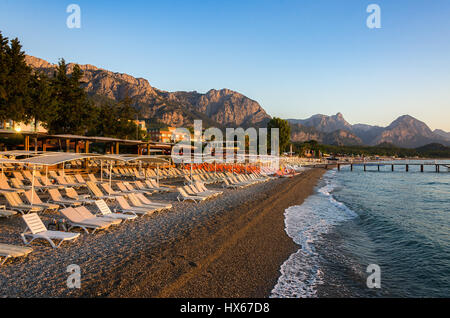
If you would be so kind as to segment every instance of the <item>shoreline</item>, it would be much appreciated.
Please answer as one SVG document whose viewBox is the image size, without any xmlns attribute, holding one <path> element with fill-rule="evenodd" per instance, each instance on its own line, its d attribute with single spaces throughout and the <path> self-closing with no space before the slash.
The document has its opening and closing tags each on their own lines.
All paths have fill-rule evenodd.
<svg viewBox="0 0 450 318">
<path fill-rule="evenodd" d="M 273 188 L 258 194 L 262 197 L 238 206 L 228 212 L 231 216 L 231 220 L 224 221 L 228 224 L 218 224 L 221 228 L 205 241 L 203 233 L 205 229 L 200 229 L 178 243 L 176 247 L 171 252 L 173 258 L 180 252 L 184 252 L 184 258 L 191 259 L 189 266 L 185 271 L 176 277 L 164 278 L 170 282 L 156 292 L 148 286 L 150 278 L 153 285 L 160 276 L 148 274 L 148 280 L 144 278 L 138 286 L 133 286 L 130 293 L 124 290 L 114 292 L 109 296 L 118 297 L 184 297 L 188 298 L 199 297 L 268 297 L 280 274 L 279 269 L 286 259 L 299 248 L 285 232 L 284 211 L 290 206 L 300 204 L 311 194 L 325 170 L 313 169 L 299 176 L 280 182 Z M 167 274 L 176 266 L 167 264 L 156 271 Z M 273 199 L 274 194 L 278 197 Z"/>
<path fill-rule="evenodd" d="M 224 190 L 224 195 L 200 204 L 175 202 L 172 210 L 155 214 L 120 226 L 108 232 L 100 232 L 93 235 L 82 235 L 78 241 L 54 250 L 44 244 L 33 244 L 33 253 L 26 259 L 6 264 L 0 269 L 0 297 L 184 297 L 188 298 L 201 297 L 268 297 L 280 275 L 279 269 L 286 259 L 299 248 L 285 232 L 284 211 L 290 206 L 300 204 L 310 195 L 326 170 L 322 169 L 310 169 L 293 178 L 281 178 L 239 190 Z M 66 288 L 67 270 L 69 264 L 78 264 L 81 269 L 82 287 L 77 290 Z M 171 193 L 155 198 L 173 202 L 176 194 Z M 14 235 L 14 240 L 21 239 Z"/>
</svg>

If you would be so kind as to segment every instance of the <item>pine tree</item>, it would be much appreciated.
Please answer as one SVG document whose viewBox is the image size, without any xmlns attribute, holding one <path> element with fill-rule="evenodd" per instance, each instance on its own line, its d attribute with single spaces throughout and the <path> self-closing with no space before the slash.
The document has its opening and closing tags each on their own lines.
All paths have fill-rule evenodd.
<svg viewBox="0 0 450 318">
<path fill-rule="evenodd" d="M 279 150 L 280 152 L 284 152 L 287 148 L 287 147 L 290 143 L 291 135 L 291 128 L 289 122 L 285 120 L 275 117 L 269 121 L 267 125 L 268 133 L 268 149 L 270 149 L 271 143 L 271 128 L 278 128 L 279 130 Z"/>
<path fill-rule="evenodd" d="M 56 108 L 57 105 L 54 98 L 53 98 L 51 82 L 49 78 L 43 73 L 36 72 L 31 78 L 29 84 L 29 101 L 25 108 L 27 122 L 34 120 L 34 131 L 36 131 L 40 122 L 45 127 L 47 127 L 50 120 L 55 117 L 57 109 Z"/>
<path fill-rule="evenodd" d="M 7 98 L 7 113 L 10 120 L 17 121 L 21 121 L 26 119 L 25 112 L 25 107 L 29 100 L 28 87 L 31 74 L 31 69 L 25 61 L 25 54 L 22 50 L 22 46 L 17 38 L 11 40 L 10 45 L 7 49 L 7 54 L 9 58 L 9 70 L 5 86 Z"/>
<path fill-rule="evenodd" d="M 25 119 L 25 105 L 29 102 L 28 87 L 31 74 L 31 68 L 25 63 L 25 54 L 22 50 L 22 46 L 17 38 L 10 41 L 0 33 L 0 120 L 4 123 L 6 120 L 21 121 Z"/>
<path fill-rule="evenodd" d="M 97 116 L 97 110 L 89 99 L 87 94 L 82 87 L 81 79 L 83 75 L 79 66 L 75 65 L 70 76 L 68 74 L 68 67 L 63 58 L 59 63 L 55 76 L 52 82 L 53 96 L 56 103 L 56 112 L 53 112 L 48 124 L 49 131 L 53 133 L 66 134 L 86 134 L 95 123 Z"/>
<path fill-rule="evenodd" d="M 0 31 L 0 120 L 4 126 L 5 121 L 9 119 L 8 109 L 7 104 L 8 101 L 7 88 L 6 89 L 8 79 L 9 69 L 9 57 L 7 51 L 9 41 L 7 37 L 3 37 L 2 33 Z"/>
</svg>

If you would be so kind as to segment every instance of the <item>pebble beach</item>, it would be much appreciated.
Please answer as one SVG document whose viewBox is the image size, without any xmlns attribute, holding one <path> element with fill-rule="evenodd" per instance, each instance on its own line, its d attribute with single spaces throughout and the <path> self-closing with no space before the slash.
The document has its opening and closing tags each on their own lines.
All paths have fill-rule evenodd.
<svg viewBox="0 0 450 318">
<path fill-rule="evenodd" d="M 312 169 L 292 178 L 281 178 L 238 190 L 225 189 L 222 196 L 197 204 L 176 201 L 176 193 L 158 194 L 151 198 L 155 201 L 169 201 L 173 203 L 173 209 L 145 216 L 110 229 L 93 234 L 82 234 L 78 240 L 64 244 L 58 249 L 52 249 L 47 243 L 32 242 L 33 252 L 27 257 L 12 260 L 0 268 L 0 297 L 244 297 L 268 297 L 279 276 L 280 264 L 299 247 L 285 234 L 284 211 L 290 206 L 302 203 L 314 190 L 315 186 L 325 170 L 321 169 Z M 7 244 L 23 244 L 19 235 L 25 227 L 20 218 L 0 219 L 2 229 L 0 241 Z M 67 287 L 67 267 L 73 263 L 81 268 L 81 288 L 71 289 Z"/>
</svg>

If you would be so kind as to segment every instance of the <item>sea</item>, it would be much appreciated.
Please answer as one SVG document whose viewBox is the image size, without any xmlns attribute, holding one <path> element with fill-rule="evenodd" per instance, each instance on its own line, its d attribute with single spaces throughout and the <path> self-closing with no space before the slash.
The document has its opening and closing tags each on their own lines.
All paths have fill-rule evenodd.
<svg viewBox="0 0 450 318">
<path fill-rule="evenodd" d="M 450 297 L 450 171 L 442 166 L 439 173 L 435 173 L 435 166 L 426 166 L 423 174 L 418 166 L 410 166 L 407 173 L 404 167 L 396 166 L 393 173 L 389 164 L 379 168 L 369 165 L 365 173 L 362 166 L 355 166 L 352 172 L 349 167 L 328 171 L 317 186 L 314 194 L 307 198 L 302 205 L 289 207 L 285 212 L 285 231 L 299 245 L 299 249 L 286 260 L 279 270 L 281 274 L 271 293 L 272 298 L 325 297 Z M 441 163 L 450 165 L 450 161 L 428 161 L 423 163 Z M 420 161 L 409 161 L 403 163 L 420 163 Z"/>
</svg>

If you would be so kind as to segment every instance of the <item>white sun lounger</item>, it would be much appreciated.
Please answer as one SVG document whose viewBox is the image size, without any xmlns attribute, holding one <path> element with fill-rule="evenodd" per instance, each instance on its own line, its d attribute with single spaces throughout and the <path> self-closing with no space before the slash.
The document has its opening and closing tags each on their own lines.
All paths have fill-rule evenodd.
<svg viewBox="0 0 450 318">
<path fill-rule="evenodd" d="M 73 240 L 79 237 L 80 233 L 73 233 L 57 231 L 49 231 L 45 226 L 39 217 L 36 213 L 29 213 L 31 214 L 23 215 L 22 217 L 26 224 L 28 228 L 21 235 L 22 238 L 25 244 L 30 244 L 33 240 L 38 239 L 45 239 L 50 243 L 53 248 L 57 248 L 65 241 Z M 60 240 L 60 242 L 57 246 L 52 240 Z M 27 237 L 31 238 L 31 240 L 27 242 Z"/>
<path fill-rule="evenodd" d="M 81 215 L 76 209 L 70 207 L 59 211 L 68 222 L 70 227 L 69 230 L 73 228 L 78 227 L 85 231 L 86 233 L 90 233 L 88 229 L 92 229 L 92 235 L 98 230 L 110 228 L 109 227 L 113 224 L 111 219 L 110 221 L 104 219 L 100 220 L 101 219 L 95 219 L 91 218 L 87 219 L 86 217 Z"/>
<path fill-rule="evenodd" d="M 26 256 L 33 251 L 33 249 L 29 247 L 18 246 L 6 244 L 0 244 L 0 257 L 3 257 L 3 259 L 0 259 L 0 266 L 4 264 L 5 263 L 7 259 L 19 257 Z"/>
<path fill-rule="evenodd" d="M 207 197 L 203 197 L 197 196 L 189 195 L 185 192 L 183 188 L 177 188 L 179 195 L 177 196 L 177 200 L 180 201 L 184 201 L 189 200 L 193 201 L 197 203 L 203 201 L 207 199 Z"/>
<path fill-rule="evenodd" d="M 110 209 L 109 207 L 104 200 L 96 200 L 95 203 L 99 210 L 101 214 L 105 217 L 115 219 L 120 219 L 125 221 L 130 220 L 137 218 L 137 214 L 130 212 L 132 214 L 117 213 L 113 213 Z"/>
</svg>

